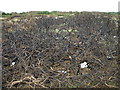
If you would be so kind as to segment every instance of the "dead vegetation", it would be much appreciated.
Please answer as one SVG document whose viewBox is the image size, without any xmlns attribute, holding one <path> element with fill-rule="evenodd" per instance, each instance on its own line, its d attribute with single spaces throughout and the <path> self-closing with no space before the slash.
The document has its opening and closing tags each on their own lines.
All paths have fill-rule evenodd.
<svg viewBox="0 0 120 90">
<path fill-rule="evenodd" d="M 67 17 L 57 17 L 38 16 L 37 18 L 33 17 L 19 17 L 8 20 L 3 20 L 3 40 L 2 45 L 3 51 L 2 55 L 3 57 L 2 61 L 3 65 L 3 87 L 12 88 L 93 88 L 118 88 L 118 80 L 117 76 L 118 72 L 117 55 L 118 57 L 117 48 L 118 43 L 117 28 L 117 22 L 118 18 L 107 14 L 101 13 L 83 13 Z M 84 68 L 81 68 L 80 65 L 83 62 L 87 62 L 88 67 Z"/>
</svg>

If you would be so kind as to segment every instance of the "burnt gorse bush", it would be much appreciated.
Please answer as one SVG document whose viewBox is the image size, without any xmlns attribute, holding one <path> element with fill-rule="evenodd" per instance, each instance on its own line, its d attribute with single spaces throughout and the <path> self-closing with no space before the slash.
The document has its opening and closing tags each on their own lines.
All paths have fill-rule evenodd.
<svg viewBox="0 0 120 90">
<path fill-rule="evenodd" d="M 53 88 L 58 87 L 60 88 L 65 87 L 72 88 L 81 87 L 83 88 L 98 87 L 102 88 L 107 87 L 117 87 L 117 73 L 118 75 L 117 68 L 118 70 L 117 61 L 117 46 L 118 42 L 117 31 L 117 23 L 118 18 L 105 13 L 92 13 L 86 12 L 84 13 L 76 14 L 72 16 L 65 17 L 57 16 L 39 16 L 35 17 L 35 16 L 20 18 L 16 18 L 16 22 L 14 19 L 8 20 L 3 20 L 3 40 L 2 44 L 3 54 L 2 52 L 3 60 L 3 87 L 19 87 L 24 88 L 22 87 L 39 88 Z M 86 66 L 81 66 L 81 63 L 86 63 Z"/>
</svg>

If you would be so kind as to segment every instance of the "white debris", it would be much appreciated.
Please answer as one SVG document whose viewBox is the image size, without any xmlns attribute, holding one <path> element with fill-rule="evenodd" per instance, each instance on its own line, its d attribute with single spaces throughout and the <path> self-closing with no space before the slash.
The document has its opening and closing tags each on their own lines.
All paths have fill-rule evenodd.
<svg viewBox="0 0 120 90">
<path fill-rule="evenodd" d="M 59 18 L 63 18 L 63 16 L 59 16 Z"/>
<path fill-rule="evenodd" d="M 18 22 L 16 21 L 20 21 L 16 18 L 14 18 L 13 21 Z"/>
<path fill-rule="evenodd" d="M 82 42 L 79 42 L 79 44 L 82 44 Z"/>
<path fill-rule="evenodd" d="M 14 66 L 15 64 L 15 62 L 12 62 L 11 66 Z"/>
<path fill-rule="evenodd" d="M 80 64 L 81 68 L 87 68 L 88 67 L 87 62 L 84 62 Z"/>
<path fill-rule="evenodd" d="M 69 56 L 70 59 L 73 59 L 71 58 L 73 57 Z"/>
<path fill-rule="evenodd" d="M 69 37 L 64 37 L 65 39 L 69 39 Z"/>
<path fill-rule="evenodd" d="M 56 39 L 59 39 L 59 37 L 56 37 Z"/>
<path fill-rule="evenodd" d="M 111 56 L 107 56 L 108 61 L 109 60 L 112 60 L 114 58 Z"/>
<path fill-rule="evenodd" d="M 113 38 L 116 38 L 118 36 L 113 36 Z"/>
<path fill-rule="evenodd" d="M 58 17 L 55 17 L 55 19 L 58 19 Z"/>
<path fill-rule="evenodd" d="M 40 17 L 35 17 L 37 19 Z"/>
<path fill-rule="evenodd" d="M 65 73 L 63 74 L 67 73 L 67 71 L 59 70 L 57 72 L 61 73 Z"/>
</svg>

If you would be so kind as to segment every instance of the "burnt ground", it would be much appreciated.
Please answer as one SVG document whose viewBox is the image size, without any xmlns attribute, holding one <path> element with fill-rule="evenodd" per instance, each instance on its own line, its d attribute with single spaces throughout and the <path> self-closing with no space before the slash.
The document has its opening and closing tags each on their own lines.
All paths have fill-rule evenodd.
<svg viewBox="0 0 120 90">
<path fill-rule="evenodd" d="M 109 14 L 103 13 L 99 13 L 86 12 L 77 14 L 65 17 L 59 16 L 46 16 L 42 15 L 34 16 L 26 16 L 12 17 L 3 21 L 2 40 L 2 47 L 3 51 L 2 56 L 3 56 L 2 61 L 3 69 L 2 74 L 3 72 L 3 82 L 2 80 L 3 87 L 12 88 L 118 88 L 118 60 L 117 62 L 118 56 L 118 37 L 117 33 L 118 29 L 118 23 L 117 25 L 118 18 L 117 16 L 113 16 Z M 80 64 L 87 61 L 87 68 L 81 68 Z"/>
</svg>

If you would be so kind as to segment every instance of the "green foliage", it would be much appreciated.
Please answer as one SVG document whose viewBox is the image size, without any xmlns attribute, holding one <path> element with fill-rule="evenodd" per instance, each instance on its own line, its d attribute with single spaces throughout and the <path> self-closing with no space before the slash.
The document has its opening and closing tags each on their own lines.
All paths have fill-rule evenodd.
<svg viewBox="0 0 120 90">
<path fill-rule="evenodd" d="M 48 11 L 38 11 L 38 14 L 50 14 L 50 12 Z"/>
<path fill-rule="evenodd" d="M 71 11 L 67 12 L 59 11 L 50 11 L 52 12 L 46 11 L 30 11 L 32 12 L 28 12 L 14 13 L 22 16 L 33 15 L 44 15 L 57 16 L 64 16 L 65 17 L 73 15 L 80 14 L 84 13 L 86 11 L 81 12 L 73 11 L 75 12 Z M 8 13 L 2 12 L 2 17 L 9 17 L 13 15 L 15 14 L 13 13 Z M 105 12 L 103 13 L 109 14 L 113 16 L 118 15 L 119 12 Z M 95 13 L 97 12 L 92 12 Z"/>
<path fill-rule="evenodd" d="M 2 15 L 11 15 L 13 14 L 9 13 L 2 12 Z"/>
<path fill-rule="evenodd" d="M 2 12 L 2 17 L 7 17 L 12 16 L 12 13 L 8 13 Z"/>
<path fill-rule="evenodd" d="M 108 12 L 108 14 L 113 15 L 118 15 L 118 12 Z"/>
<path fill-rule="evenodd" d="M 25 12 L 21 12 L 20 14 L 27 14 Z"/>
</svg>

